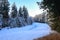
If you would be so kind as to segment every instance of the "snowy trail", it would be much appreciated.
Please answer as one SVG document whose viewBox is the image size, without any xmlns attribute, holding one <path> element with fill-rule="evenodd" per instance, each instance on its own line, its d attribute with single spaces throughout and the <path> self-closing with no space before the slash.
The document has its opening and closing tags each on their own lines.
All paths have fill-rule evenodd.
<svg viewBox="0 0 60 40">
<path fill-rule="evenodd" d="M 51 30 L 51 29 L 47 24 L 37 23 L 32 23 L 34 24 L 23 27 L 19 28 L 6 29 L 2 29 L 0 32 L 0 40 L 32 40 L 36 38 L 45 36 L 49 34 L 50 34 Z"/>
</svg>

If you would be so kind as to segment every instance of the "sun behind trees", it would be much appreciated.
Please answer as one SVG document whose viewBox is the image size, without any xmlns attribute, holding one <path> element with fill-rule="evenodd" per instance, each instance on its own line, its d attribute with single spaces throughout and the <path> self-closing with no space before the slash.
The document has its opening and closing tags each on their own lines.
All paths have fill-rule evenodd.
<svg viewBox="0 0 60 40">
<path fill-rule="evenodd" d="M 15 4 L 16 3 L 13 3 L 12 8 L 10 14 L 9 13 L 9 8 L 10 10 L 9 5 L 10 5 L 8 1 L 9 0 L 0 0 L 0 22 L 1 20 L 0 24 L 0 28 L 9 27 L 19 27 L 31 24 L 32 20 L 32 19 L 33 18 L 29 17 L 27 8 L 26 8 L 24 5 L 22 9 L 21 6 L 18 11 L 17 8 Z"/>
</svg>

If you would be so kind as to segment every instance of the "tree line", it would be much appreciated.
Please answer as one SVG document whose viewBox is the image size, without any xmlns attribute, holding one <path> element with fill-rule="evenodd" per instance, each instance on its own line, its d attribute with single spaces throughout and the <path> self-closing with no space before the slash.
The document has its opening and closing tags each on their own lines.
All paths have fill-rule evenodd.
<svg viewBox="0 0 60 40">
<path fill-rule="evenodd" d="M 9 8 L 10 10 L 9 5 L 10 5 L 8 0 L 0 0 L 0 28 L 9 27 L 19 27 L 27 25 L 32 24 L 32 17 L 29 16 L 27 8 L 24 6 L 22 7 L 24 8 L 20 7 L 18 11 L 17 8 L 15 4 L 16 3 L 13 3 L 12 8 L 10 14 L 9 13 Z"/>
</svg>

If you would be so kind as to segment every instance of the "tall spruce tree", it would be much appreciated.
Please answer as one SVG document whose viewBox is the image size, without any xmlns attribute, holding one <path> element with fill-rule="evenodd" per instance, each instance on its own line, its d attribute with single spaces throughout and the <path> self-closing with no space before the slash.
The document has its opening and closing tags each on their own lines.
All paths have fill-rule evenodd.
<svg viewBox="0 0 60 40">
<path fill-rule="evenodd" d="M 23 8 L 23 15 L 24 13 L 25 22 L 27 22 L 28 16 L 28 12 L 26 7 L 24 5 Z"/>
<path fill-rule="evenodd" d="M 17 8 L 15 4 L 16 3 L 13 3 L 12 8 L 11 12 L 12 10 L 11 15 L 12 19 L 13 18 L 17 17 Z"/>
<path fill-rule="evenodd" d="M 8 11 L 9 13 L 9 4 L 8 0 L 4 0 L 3 5 L 4 6 L 3 11 L 3 18 L 9 18 Z"/>
<path fill-rule="evenodd" d="M 24 17 L 23 10 L 20 6 L 18 13 L 18 16 L 17 23 L 19 27 L 22 26 L 26 25 L 24 23 Z"/>
<path fill-rule="evenodd" d="M 11 16 L 10 20 L 11 18 L 10 22 L 10 26 L 13 27 L 17 27 L 18 26 L 17 23 L 17 8 L 15 4 L 15 1 L 12 6 L 11 15 Z"/>
<path fill-rule="evenodd" d="M 4 15 L 3 16 L 3 25 L 1 26 L 5 27 L 8 26 L 8 22 L 9 16 L 8 17 L 9 8 L 9 4 L 8 0 L 0 0 L 0 14 Z"/>
<path fill-rule="evenodd" d="M 48 14 L 49 18 L 52 23 L 51 25 L 52 29 L 57 31 L 60 32 L 60 1 L 58 0 L 43 0 L 40 5 L 40 3 L 41 2 L 37 2 L 40 6 L 40 7 L 44 9 L 49 9 Z"/>
<path fill-rule="evenodd" d="M 2 23 L 2 19 L 1 14 L 3 17 L 2 12 L 3 6 L 2 8 L 3 3 L 2 5 L 3 1 L 1 0 L 0 1 L 0 22 L 1 26 L 0 24 L 0 30 L 2 26 L 1 21 Z"/>
<path fill-rule="evenodd" d="M 19 10 L 18 14 L 19 13 L 18 15 L 21 17 L 23 17 L 23 11 L 21 7 L 20 6 Z"/>
</svg>

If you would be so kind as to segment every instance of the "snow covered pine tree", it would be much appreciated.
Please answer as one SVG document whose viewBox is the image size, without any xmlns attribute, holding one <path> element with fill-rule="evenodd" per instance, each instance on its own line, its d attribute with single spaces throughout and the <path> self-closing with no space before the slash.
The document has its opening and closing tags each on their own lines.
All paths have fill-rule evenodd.
<svg viewBox="0 0 60 40">
<path fill-rule="evenodd" d="M 9 4 L 8 0 L 0 0 L 0 13 L 3 17 L 2 18 L 2 27 L 4 27 L 8 26 L 8 22 L 9 16 L 8 17 L 9 8 Z"/>
<path fill-rule="evenodd" d="M 15 4 L 16 3 L 13 3 L 11 12 L 11 16 L 10 20 L 11 18 L 10 22 L 10 26 L 13 27 L 17 27 L 17 21 L 16 23 L 17 19 L 17 8 Z"/>
</svg>

